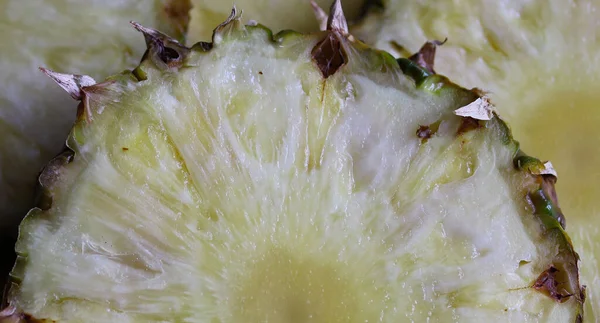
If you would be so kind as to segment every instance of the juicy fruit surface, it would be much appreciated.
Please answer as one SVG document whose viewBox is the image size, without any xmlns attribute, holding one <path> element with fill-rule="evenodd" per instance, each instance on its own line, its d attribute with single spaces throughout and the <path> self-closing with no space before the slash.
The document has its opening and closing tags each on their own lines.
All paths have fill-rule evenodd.
<svg viewBox="0 0 600 323">
<path fill-rule="evenodd" d="M 448 42 L 439 48 L 436 60 L 436 71 L 449 77 L 459 84 L 488 90 L 502 116 L 512 125 L 513 131 L 527 152 L 552 161 L 559 174 L 557 190 L 560 197 L 561 205 L 567 216 L 567 228 L 582 258 L 582 283 L 588 286 L 586 315 L 590 322 L 600 319 L 600 211 L 597 198 L 600 194 L 600 188 L 597 184 L 600 177 L 600 137 L 596 132 L 600 117 L 598 86 L 600 66 L 596 53 L 600 45 L 598 30 L 600 13 L 598 1 L 461 1 L 412 2 L 408 1 L 390 0 L 384 2 L 385 12 L 372 14 L 353 32 L 370 44 L 393 51 L 397 48 L 389 42 L 394 41 L 412 51 L 417 50 L 425 40 L 448 38 Z"/>
<path fill-rule="evenodd" d="M 127 73 L 87 89 L 90 105 L 72 131 L 69 143 L 75 156 L 57 160 L 43 181 L 52 206 L 32 210 L 22 225 L 10 304 L 34 317 L 69 322 L 117 321 L 122 322 L 174 321 L 203 322 L 394 322 L 407 320 L 449 322 L 481 321 L 574 322 L 580 317 L 580 294 L 572 249 L 555 219 L 535 215 L 525 196 L 537 185 L 530 174 L 515 169 L 512 161 L 517 149 L 497 118 L 473 130 L 457 133 L 465 120 L 452 111 L 477 99 L 476 95 L 433 75 L 418 85 L 403 73 L 391 56 L 343 40 L 346 63 L 326 79 L 311 57 L 311 49 L 330 32 L 310 36 L 291 33 L 272 37 L 269 31 L 256 27 L 243 27 L 235 20 L 217 35 L 210 51 L 197 45 L 177 67 L 166 68 L 151 54 L 132 75 Z M 558 293 L 569 294 L 560 302 L 530 287 L 552 266 L 559 266 Z M 439 122 L 435 134 L 426 141 L 414 134 L 420 126 Z"/>
<path fill-rule="evenodd" d="M 292 30 L 304 33 L 318 31 L 318 25 L 308 0 L 236 0 L 235 5 L 243 9 L 243 22 L 254 20 L 276 32 L 283 30 Z M 192 0 L 193 8 L 190 13 L 190 26 L 187 40 L 192 44 L 198 41 L 204 41 L 211 38 L 214 27 L 221 23 L 224 16 L 228 15 L 231 9 L 232 2 L 216 0 Z M 365 4 L 366 0 L 342 0 L 347 18 L 352 19 L 358 18 Z M 330 0 L 316 0 L 316 3 L 327 8 L 330 4 Z"/>
<path fill-rule="evenodd" d="M 76 105 L 54 84 L 49 83 L 37 68 L 42 66 L 66 72 L 79 73 L 84 71 L 93 77 L 102 79 L 125 68 L 136 66 L 145 49 L 143 41 L 135 31 L 128 27 L 127 23 L 131 18 L 143 23 L 159 26 L 173 35 L 182 34 L 185 19 L 176 15 L 178 9 L 185 7 L 183 1 L 165 0 L 126 1 L 120 0 L 98 1 L 93 0 L 79 1 L 58 0 L 40 1 L 0 0 L 0 30 L 3 44 L 0 49 L 0 79 L 3 85 L 0 91 L 0 193 L 0 235 L 8 236 L 32 205 L 36 176 L 46 162 L 60 152 L 74 120 Z"/>
</svg>

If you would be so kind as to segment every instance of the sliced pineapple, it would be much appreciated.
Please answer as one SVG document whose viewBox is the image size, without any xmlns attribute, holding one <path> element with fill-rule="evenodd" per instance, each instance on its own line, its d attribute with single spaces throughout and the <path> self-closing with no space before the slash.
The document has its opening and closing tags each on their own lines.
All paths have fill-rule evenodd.
<svg viewBox="0 0 600 323">
<path fill-rule="evenodd" d="M 353 32 L 368 43 L 391 51 L 400 56 L 419 49 L 423 41 L 448 38 L 448 42 L 438 49 L 437 64 L 439 73 L 446 75 L 459 84 L 470 87 L 479 87 L 487 91 L 499 108 L 499 112 L 512 126 L 524 149 L 538 156 L 551 160 L 559 173 L 558 192 L 561 197 L 561 205 L 567 214 L 570 232 L 576 245 L 580 246 L 583 259 L 583 283 L 588 286 L 590 323 L 600 319 L 600 208 L 598 203 L 600 172 L 600 138 L 597 134 L 597 125 L 600 121 L 600 95 L 597 89 L 600 85 L 600 61 L 596 53 L 600 47 L 599 27 L 600 19 L 600 2 L 591 0 L 575 1 L 492 1 L 484 0 L 458 1 L 419 1 L 383 0 L 383 7 L 373 8 L 371 13 Z"/>
<path fill-rule="evenodd" d="M 74 121 L 75 105 L 57 88 L 40 75 L 38 67 L 42 66 L 72 73 L 85 72 L 94 78 L 102 79 L 123 69 L 135 66 L 146 48 L 135 32 L 126 27 L 129 20 L 134 19 L 147 24 L 156 25 L 178 37 L 184 34 L 190 4 L 183 0 L 112 0 L 102 1 L 84 0 L 80 1 L 60 0 L 0 0 L 0 31 L 2 42 L 0 49 L 0 79 L 3 85 L 0 90 L 0 237 L 4 238 L 10 235 L 28 209 L 32 207 L 36 176 L 46 162 L 62 150 L 66 136 Z"/>
<path fill-rule="evenodd" d="M 369 48 L 349 35 L 339 1 L 333 6 L 325 31 L 309 34 L 286 32 L 275 34 L 261 26 L 244 26 L 235 12 L 215 30 L 212 43 L 198 43 L 190 49 L 156 31 L 134 24 L 145 35 L 149 50 L 139 67 L 90 86 L 86 77 L 45 71 L 80 102 L 78 119 L 68 139 L 69 149 L 49 163 L 40 178 L 42 199 L 21 224 L 17 260 L 0 322 L 54 321 L 59 322 L 413 322 L 582 322 L 585 292 L 579 285 L 577 256 L 562 226 L 563 219 L 554 194 L 555 177 L 541 161 L 523 154 L 486 98 L 430 72 L 428 66 Z"/>
</svg>

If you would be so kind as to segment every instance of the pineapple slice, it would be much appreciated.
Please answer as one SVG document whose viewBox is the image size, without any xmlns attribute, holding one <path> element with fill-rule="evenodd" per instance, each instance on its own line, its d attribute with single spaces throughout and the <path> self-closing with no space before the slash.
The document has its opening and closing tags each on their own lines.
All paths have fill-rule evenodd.
<svg viewBox="0 0 600 323">
<path fill-rule="evenodd" d="M 128 20 L 135 19 L 147 24 L 156 25 L 178 37 L 184 34 L 190 4 L 183 0 L 108 0 L 104 1 L 84 0 L 80 1 L 62 0 L 0 0 L 0 33 L 3 41 L 0 50 L 0 77 L 3 85 L 0 91 L 0 232 L 1 240 L 11 235 L 24 214 L 33 204 L 35 178 L 45 163 L 59 152 L 64 145 L 64 139 L 75 120 L 72 105 L 67 97 L 40 75 L 38 67 L 43 66 L 73 73 L 86 72 L 92 77 L 102 79 L 123 69 L 135 66 L 146 48 L 135 32 L 126 27 Z"/>
<path fill-rule="evenodd" d="M 596 52 L 600 45 L 598 26 L 600 22 L 600 5 L 599 1 L 585 0 L 575 2 L 558 0 L 508 1 L 475 0 L 471 1 L 419 1 L 383 0 L 383 7 L 373 7 L 370 14 L 353 31 L 356 36 L 372 45 L 392 51 L 399 57 L 407 54 L 398 44 L 409 50 L 418 50 L 423 41 L 448 38 L 448 42 L 438 49 L 437 64 L 439 73 L 446 75 L 461 85 L 472 87 L 476 86 L 488 91 L 498 107 L 499 112 L 512 126 L 524 149 L 536 155 L 552 161 L 560 176 L 558 192 L 569 223 L 568 229 L 579 248 L 583 259 L 582 280 L 588 287 L 588 318 L 593 322 L 600 319 L 600 209 L 598 205 L 600 170 L 600 137 L 596 133 L 596 127 L 600 122 L 599 93 L 597 89 L 600 85 L 600 61 Z"/>
<path fill-rule="evenodd" d="M 298 32 L 309 32 L 318 31 L 318 26 L 308 0 L 238 0 L 234 3 L 243 9 L 243 21 L 255 20 L 277 32 L 284 29 L 291 29 Z M 190 14 L 190 23 L 188 37 L 190 44 L 211 38 L 214 26 L 222 22 L 222 17 L 227 15 L 231 9 L 232 1 L 208 0 L 192 0 L 193 8 Z M 366 5 L 367 0 L 343 0 L 346 16 L 351 20 L 358 19 Z M 316 5 L 329 5 L 330 0 L 316 0 Z"/>
<path fill-rule="evenodd" d="M 235 11 L 215 30 L 212 43 L 199 43 L 188 49 L 162 33 L 133 24 L 144 35 L 150 50 L 137 68 L 96 84 L 88 77 L 46 72 L 80 102 L 77 121 L 67 141 L 69 149 L 48 164 L 40 177 L 41 199 L 21 224 L 15 265 L 0 322 L 404 322 L 582 322 L 585 293 L 578 281 L 578 258 L 565 231 L 553 187 L 556 179 L 549 166 L 523 153 L 487 99 L 429 71 L 432 67 L 370 48 L 349 35 L 339 0 L 335 2 L 323 31 L 317 33 L 273 32 L 260 25 L 244 27 Z"/>
</svg>

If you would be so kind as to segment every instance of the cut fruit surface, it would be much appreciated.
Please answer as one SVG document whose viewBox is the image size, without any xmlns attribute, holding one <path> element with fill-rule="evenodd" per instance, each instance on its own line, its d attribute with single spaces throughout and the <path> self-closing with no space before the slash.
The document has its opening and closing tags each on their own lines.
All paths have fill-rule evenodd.
<svg viewBox="0 0 600 323">
<path fill-rule="evenodd" d="M 562 217 L 553 193 L 554 175 L 541 175 L 542 162 L 522 154 L 504 122 L 492 112 L 490 120 L 476 120 L 477 114 L 457 115 L 457 110 L 481 99 L 477 93 L 460 87 L 414 63 L 365 46 L 348 35 L 339 3 L 334 3 L 326 31 L 310 34 L 286 32 L 275 35 L 261 26 L 243 26 L 235 13 L 215 30 L 212 43 L 199 43 L 189 49 L 157 32 L 137 25 L 151 47 L 139 67 L 95 85 L 80 87 L 80 116 L 68 139 L 69 150 L 51 162 L 40 177 L 43 194 L 39 208 L 33 209 L 22 223 L 4 320 L 46 319 L 61 322 L 413 322 L 582 322 L 584 293 L 579 284 L 577 255 L 560 223 Z M 71 85 L 79 78 L 49 73 Z"/>
<path fill-rule="evenodd" d="M 134 31 L 127 27 L 127 22 L 132 19 L 148 24 L 155 25 L 175 36 L 183 35 L 187 21 L 186 17 L 189 4 L 181 0 L 157 0 L 127 1 L 119 0 L 97 1 L 93 0 L 77 1 L 60 0 L 40 1 L 0 0 L 0 31 L 2 42 L 0 49 L 0 79 L 3 85 L 0 90 L 0 235 L 9 236 L 27 211 L 32 207 L 36 176 L 46 162 L 60 152 L 75 119 L 73 112 L 76 106 L 63 92 L 39 73 L 38 67 L 43 66 L 65 72 L 78 73 L 84 71 L 94 78 L 102 79 L 121 70 L 134 67 L 145 50 L 144 43 Z"/>
<path fill-rule="evenodd" d="M 463 1 L 418 1 L 384 0 L 384 10 L 376 9 L 352 32 L 371 45 L 392 51 L 401 56 L 407 54 L 392 43 L 400 44 L 410 51 L 418 50 L 425 40 L 448 38 L 448 42 L 439 48 L 436 65 L 438 72 L 465 86 L 475 86 L 487 91 L 497 105 L 499 113 L 511 124 L 514 132 L 525 150 L 542 158 L 551 160 L 559 173 L 558 192 L 569 223 L 568 229 L 576 245 L 580 245 L 583 260 L 582 281 L 588 288 L 588 318 L 592 323 L 600 319 L 600 230 L 600 209 L 598 205 L 600 170 L 600 137 L 596 132 L 600 117 L 598 88 L 600 84 L 600 62 L 596 53 L 600 47 L 599 29 L 600 11 L 598 1 L 489 1 L 485 0 Z"/>
</svg>

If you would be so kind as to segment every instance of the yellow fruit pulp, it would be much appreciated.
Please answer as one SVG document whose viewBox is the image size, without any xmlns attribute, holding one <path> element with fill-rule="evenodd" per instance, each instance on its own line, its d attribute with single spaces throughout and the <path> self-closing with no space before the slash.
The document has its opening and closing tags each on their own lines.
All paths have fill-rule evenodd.
<svg viewBox="0 0 600 323">
<path fill-rule="evenodd" d="M 600 318 L 600 261 L 600 188 L 598 184 L 600 177 L 600 136 L 596 127 L 600 122 L 600 57 L 596 54 L 600 44 L 600 2 L 591 0 L 577 1 L 502 1 L 488 0 L 419 2 L 396 0 L 385 1 L 386 12 L 374 13 L 353 31 L 366 42 L 391 51 L 397 50 L 392 41 L 414 52 L 427 40 L 448 38 L 448 42 L 437 50 L 436 71 L 467 87 L 477 87 L 488 91 L 500 114 L 507 120 L 525 152 L 545 160 L 550 160 L 558 172 L 557 190 L 563 211 L 567 218 L 567 229 L 582 260 L 582 283 L 587 285 L 586 321 L 594 322 L 594 317 Z"/>
</svg>

